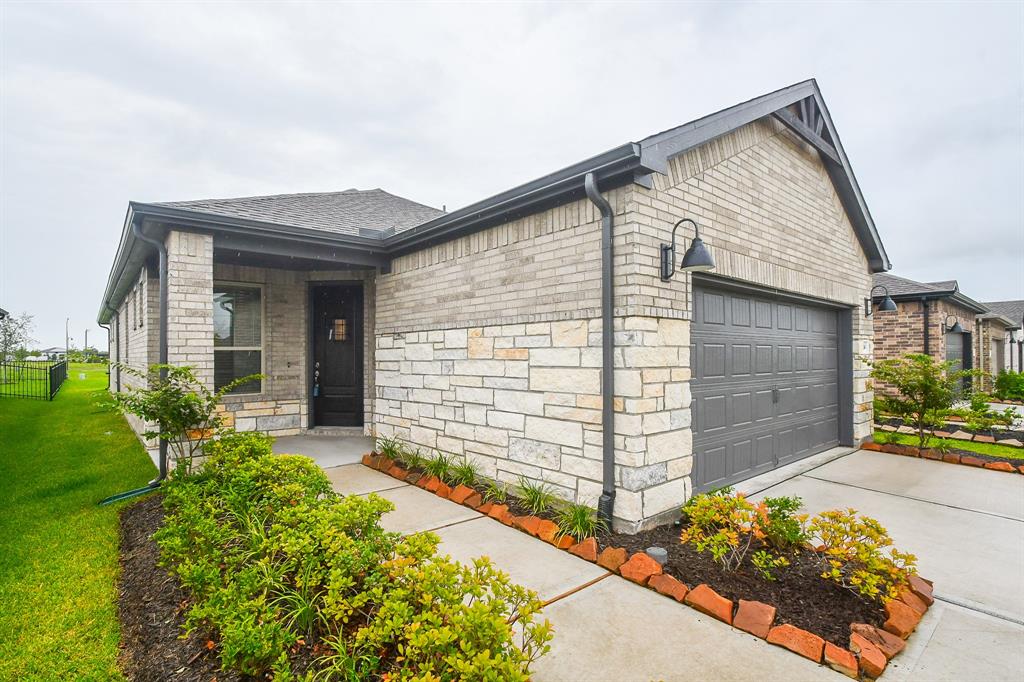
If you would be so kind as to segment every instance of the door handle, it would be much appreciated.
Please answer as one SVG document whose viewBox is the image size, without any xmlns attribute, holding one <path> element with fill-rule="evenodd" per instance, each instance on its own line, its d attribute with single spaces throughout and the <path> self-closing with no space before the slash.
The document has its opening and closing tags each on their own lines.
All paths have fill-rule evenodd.
<svg viewBox="0 0 1024 682">
<path fill-rule="evenodd" d="M 773 385 L 771 389 L 772 393 L 772 397 L 773 403 L 779 403 L 779 390 L 777 386 Z"/>
</svg>

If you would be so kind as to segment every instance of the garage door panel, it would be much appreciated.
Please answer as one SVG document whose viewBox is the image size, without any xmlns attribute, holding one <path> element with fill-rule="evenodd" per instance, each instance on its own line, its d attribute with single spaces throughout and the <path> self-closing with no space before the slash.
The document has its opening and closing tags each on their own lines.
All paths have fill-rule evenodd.
<svg viewBox="0 0 1024 682">
<path fill-rule="evenodd" d="M 695 291 L 694 321 L 692 329 L 694 368 L 693 396 L 696 490 L 726 485 L 838 444 L 838 390 L 837 313 L 828 309 L 773 299 L 771 294 L 758 295 L 698 285 Z"/>
</svg>

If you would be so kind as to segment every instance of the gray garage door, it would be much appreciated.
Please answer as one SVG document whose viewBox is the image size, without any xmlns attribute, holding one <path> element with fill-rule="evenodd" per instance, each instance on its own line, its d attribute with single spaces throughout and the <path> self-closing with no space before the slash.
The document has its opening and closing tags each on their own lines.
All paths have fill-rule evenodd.
<svg viewBox="0 0 1024 682">
<path fill-rule="evenodd" d="M 837 313 L 833 310 L 762 295 L 698 285 L 695 290 L 692 344 L 695 485 L 697 492 L 730 484 L 837 445 L 839 427 L 837 333 Z"/>
</svg>

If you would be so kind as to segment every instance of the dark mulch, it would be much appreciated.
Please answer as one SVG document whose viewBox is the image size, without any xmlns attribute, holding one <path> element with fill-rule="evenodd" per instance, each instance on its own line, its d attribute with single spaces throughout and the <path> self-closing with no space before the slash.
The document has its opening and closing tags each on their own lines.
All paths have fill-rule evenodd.
<svg viewBox="0 0 1024 682">
<path fill-rule="evenodd" d="M 118 613 L 122 630 L 121 667 L 128 679 L 140 682 L 172 680 L 186 682 L 225 682 L 248 679 L 235 673 L 222 671 L 216 651 L 207 649 L 208 638 L 197 633 L 181 640 L 188 597 L 176 579 L 156 564 L 160 551 L 151 537 L 163 520 L 162 495 L 153 494 L 121 511 L 121 570 L 118 587 Z"/>
<path fill-rule="evenodd" d="M 814 633 L 839 646 L 848 647 L 851 623 L 867 623 L 881 627 L 885 619 L 884 609 L 876 603 L 867 601 L 838 585 L 820 577 L 821 570 L 808 550 L 789 556 L 791 565 L 777 572 L 777 579 L 773 581 L 764 580 L 750 565 L 744 565 L 734 572 L 727 572 L 706 553 L 700 553 L 679 541 L 680 527 L 670 524 L 632 535 L 610 533 L 600 538 L 601 546 L 623 547 L 630 553 L 643 551 L 649 547 L 658 546 L 668 549 L 669 559 L 664 571 L 691 587 L 705 583 L 721 595 L 735 601 L 742 599 L 759 601 L 777 607 L 775 624 L 787 623 Z"/>
</svg>

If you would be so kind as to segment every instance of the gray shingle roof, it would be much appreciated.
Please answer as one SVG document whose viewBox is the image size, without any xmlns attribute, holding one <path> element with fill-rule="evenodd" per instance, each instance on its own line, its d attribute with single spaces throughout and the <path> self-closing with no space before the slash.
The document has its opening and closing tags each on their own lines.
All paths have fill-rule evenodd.
<svg viewBox="0 0 1024 682">
<path fill-rule="evenodd" d="M 285 226 L 312 229 L 341 234 L 359 235 L 361 229 L 400 232 L 443 215 L 443 211 L 394 195 L 380 189 L 366 190 L 351 189 L 337 192 L 290 194 L 207 200 L 163 202 L 156 205 L 211 215 L 250 220 Z"/>
<path fill-rule="evenodd" d="M 1004 317 L 1014 322 L 1015 324 L 1020 325 L 1024 319 L 1024 300 L 1016 300 L 1014 301 L 983 302 L 983 305 L 990 309 L 994 315 Z"/>
<path fill-rule="evenodd" d="M 888 273 L 875 273 L 873 277 L 873 284 L 885 286 L 891 296 L 906 296 L 910 295 L 954 293 L 957 289 L 957 282 L 953 280 L 943 282 L 923 283 L 896 276 Z"/>
</svg>

